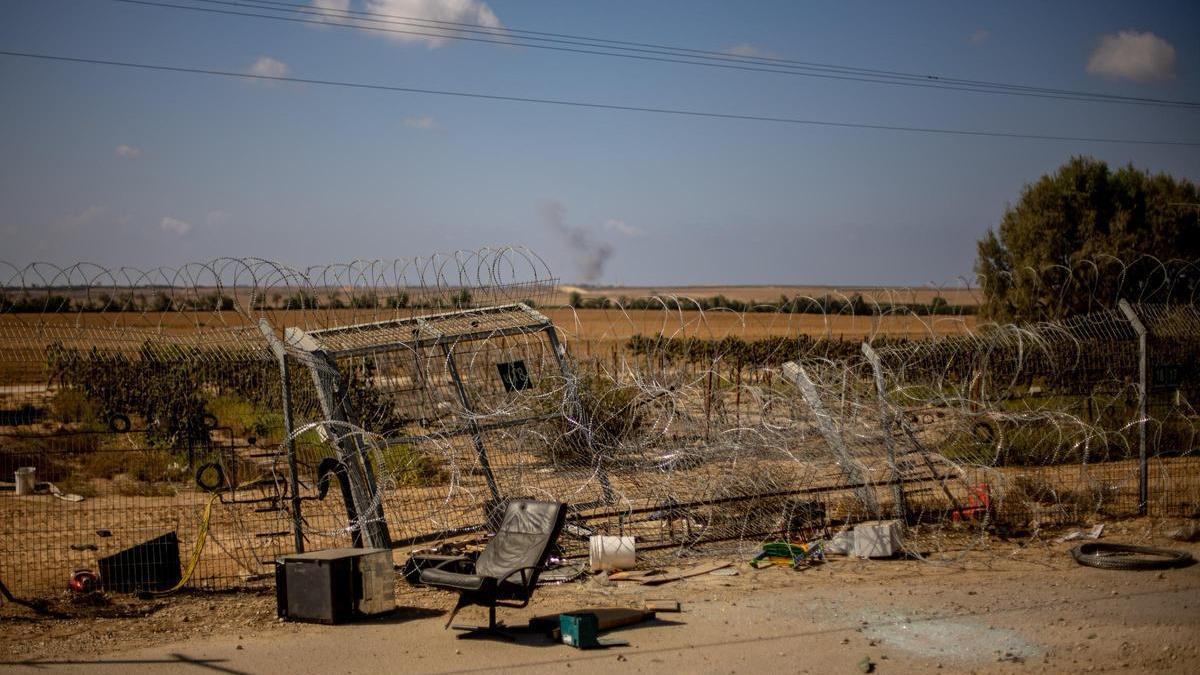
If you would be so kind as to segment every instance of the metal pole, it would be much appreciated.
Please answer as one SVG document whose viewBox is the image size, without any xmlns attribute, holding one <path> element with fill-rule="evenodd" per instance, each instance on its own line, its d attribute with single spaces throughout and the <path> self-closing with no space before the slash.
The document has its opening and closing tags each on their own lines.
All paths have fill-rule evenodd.
<svg viewBox="0 0 1200 675">
<path fill-rule="evenodd" d="M 298 553 L 304 553 L 304 542 L 302 528 L 301 500 L 299 494 L 299 481 L 297 465 L 295 440 L 293 436 L 293 424 L 288 365 L 285 350 L 266 319 L 260 319 L 259 328 L 267 340 L 278 361 L 281 378 L 281 389 L 284 431 L 287 445 L 287 458 L 288 462 L 295 548 Z"/>
<path fill-rule="evenodd" d="M 880 412 L 882 430 L 887 454 L 888 462 L 892 475 L 891 481 L 893 489 L 894 509 L 896 517 L 902 521 L 907 522 L 905 497 L 895 457 L 895 444 L 892 432 L 893 423 L 891 408 L 887 400 L 884 380 L 881 363 L 878 355 L 869 343 L 863 342 L 861 346 L 864 355 L 870 364 L 873 370 Z"/>
<path fill-rule="evenodd" d="M 1139 460 L 1139 497 L 1138 514 L 1145 516 L 1148 511 L 1148 455 L 1147 451 L 1148 377 L 1147 330 L 1134 309 L 1126 300 L 1121 299 L 1117 305 L 1131 324 L 1138 336 L 1139 359 L 1138 410 Z"/>
<path fill-rule="evenodd" d="M 857 493 L 869 512 L 876 518 L 880 518 L 880 510 L 872 488 L 860 473 L 858 464 L 849 454 L 833 423 L 832 418 L 820 400 L 816 387 L 803 368 L 795 362 L 785 362 L 782 368 L 783 374 L 799 389 L 812 411 L 828 447 L 833 451 L 837 465 L 841 470 L 849 485 L 858 486 Z"/>
<path fill-rule="evenodd" d="M 366 544 L 373 548 L 390 548 L 390 537 L 381 500 L 376 500 L 377 492 L 370 467 L 370 463 L 357 439 L 337 443 L 339 459 L 345 467 L 353 498 L 355 514 L 364 521 L 361 526 Z M 338 393 L 341 375 L 334 361 L 322 349 L 318 342 L 301 329 L 293 327 L 287 330 L 287 341 L 305 353 L 304 358 L 314 381 L 323 413 L 328 420 L 349 423 L 349 416 Z M 348 514 L 352 522 L 357 518 L 350 516 L 348 504 Z"/>
</svg>

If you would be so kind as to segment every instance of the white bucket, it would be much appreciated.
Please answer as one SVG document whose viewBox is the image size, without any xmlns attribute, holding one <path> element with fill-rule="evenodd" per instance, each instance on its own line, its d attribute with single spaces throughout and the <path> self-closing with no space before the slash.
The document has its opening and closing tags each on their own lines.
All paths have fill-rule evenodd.
<svg viewBox="0 0 1200 675">
<path fill-rule="evenodd" d="M 630 569 L 634 567 L 636 562 L 635 541 L 633 537 L 598 536 L 590 536 L 590 566 L 594 571 L 609 570 Z"/>
<path fill-rule="evenodd" d="M 16 495 L 33 495 L 36 479 L 35 475 L 36 471 L 36 467 L 21 467 L 16 469 L 15 474 L 15 491 Z"/>
</svg>

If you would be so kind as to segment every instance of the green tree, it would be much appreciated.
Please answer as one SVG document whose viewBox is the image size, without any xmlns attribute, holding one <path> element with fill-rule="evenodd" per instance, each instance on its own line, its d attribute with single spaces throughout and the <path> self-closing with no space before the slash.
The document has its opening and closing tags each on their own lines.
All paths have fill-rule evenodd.
<svg viewBox="0 0 1200 675">
<path fill-rule="evenodd" d="M 1088 157 L 1074 157 L 1057 170 L 1024 187 L 1017 204 L 1006 209 L 997 231 L 989 230 L 979 244 L 975 268 L 985 299 L 980 314 L 997 321 L 1031 321 L 1055 319 L 1112 306 L 1122 297 L 1144 300 L 1151 291 L 1153 301 L 1188 301 L 1196 287 L 1196 270 L 1190 263 L 1200 258 L 1200 188 L 1193 182 L 1126 166 L 1112 172 L 1105 162 Z"/>
</svg>

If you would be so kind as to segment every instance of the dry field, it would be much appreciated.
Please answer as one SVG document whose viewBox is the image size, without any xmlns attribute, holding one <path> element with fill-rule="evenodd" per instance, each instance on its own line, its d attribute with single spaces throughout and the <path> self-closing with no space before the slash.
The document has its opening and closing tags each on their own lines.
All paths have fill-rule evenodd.
<svg viewBox="0 0 1200 675">
<path fill-rule="evenodd" d="M 604 297 L 614 301 L 623 296 L 632 299 L 656 296 L 689 298 L 707 298 L 720 295 L 732 300 L 747 302 L 775 303 L 782 297 L 819 297 L 849 298 L 859 294 L 868 302 L 891 303 L 928 303 L 939 295 L 953 305 L 979 305 L 979 290 L 959 287 L 938 288 L 931 286 L 911 287 L 780 285 L 621 286 L 585 286 L 559 285 L 553 302 L 566 305 L 572 292 L 577 292 L 586 299 Z"/>
<path fill-rule="evenodd" d="M 540 308 L 569 339 L 588 340 L 624 339 L 636 334 L 658 333 L 719 338 L 726 336 L 749 338 L 805 334 L 815 336 L 825 335 L 855 339 L 874 334 L 916 337 L 962 333 L 976 327 L 976 316 L 955 317 L 871 316 L 760 313 L 741 314 L 725 310 L 698 311 L 573 309 L 562 308 Z M 189 333 L 198 329 L 214 330 L 250 326 L 253 321 L 235 312 L 152 312 L 33 314 L 0 314 L 0 337 L 5 329 L 32 328 L 45 325 L 69 327 L 147 329 L 176 334 Z M 286 326 L 317 327 L 371 322 L 412 316 L 407 310 L 274 310 L 263 313 L 277 328 Z"/>
</svg>

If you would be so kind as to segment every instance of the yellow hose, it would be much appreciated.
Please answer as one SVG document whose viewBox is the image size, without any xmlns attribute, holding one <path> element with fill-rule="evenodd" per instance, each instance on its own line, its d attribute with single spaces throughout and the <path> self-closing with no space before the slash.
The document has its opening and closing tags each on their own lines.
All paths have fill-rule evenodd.
<svg viewBox="0 0 1200 675">
<path fill-rule="evenodd" d="M 147 596 L 163 596 L 175 593 L 181 589 L 189 582 L 195 571 L 205 544 L 210 523 L 214 503 L 219 499 L 219 493 L 213 493 L 206 505 L 197 532 L 196 540 L 187 566 L 179 582 L 171 588 L 163 591 L 145 591 L 140 595 Z"/>
</svg>

